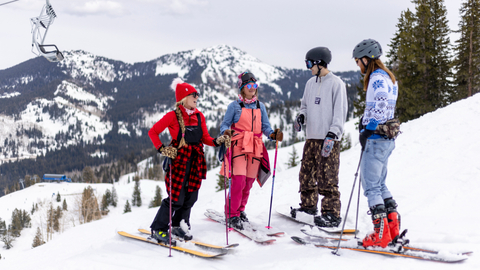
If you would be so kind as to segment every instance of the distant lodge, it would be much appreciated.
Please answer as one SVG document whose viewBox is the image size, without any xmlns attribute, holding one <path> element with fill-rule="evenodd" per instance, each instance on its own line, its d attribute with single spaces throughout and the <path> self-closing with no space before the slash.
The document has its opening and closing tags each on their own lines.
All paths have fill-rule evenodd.
<svg viewBox="0 0 480 270">
<path fill-rule="evenodd" d="M 66 175 L 58 174 L 44 174 L 43 179 L 46 182 L 71 182 L 71 178 L 67 178 Z"/>
</svg>

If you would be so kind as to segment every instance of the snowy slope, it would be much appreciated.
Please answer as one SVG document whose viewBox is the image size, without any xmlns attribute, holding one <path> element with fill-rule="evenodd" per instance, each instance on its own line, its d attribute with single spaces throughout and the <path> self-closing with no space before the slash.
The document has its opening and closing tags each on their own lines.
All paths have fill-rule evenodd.
<svg viewBox="0 0 480 270">
<path fill-rule="evenodd" d="M 229 234 L 229 243 L 241 243 L 235 252 L 216 260 L 200 259 L 172 251 L 173 258 L 169 258 L 167 249 L 123 238 L 116 234 L 117 229 L 134 232 L 139 228 L 148 228 L 158 208 L 152 209 L 145 208 L 153 194 L 155 185 L 164 183 L 142 179 L 141 186 L 144 206 L 140 208 L 134 207 L 132 213 L 121 214 L 126 199 L 130 199 L 133 189 L 133 183 L 128 184 L 126 175 L 116 187 L 119 197 L 119 206 L 103 219 L 84 225 L 69 228 L 39 248 L 30 249 L 37 226 L 33 223 L 32 229 L 26 229 L 10 250 L 1 249 L 0 269 L 150 269 L 154 268 L 175 269 L 315 269 L 370 269 L 380 267 L 391 269 L 423 269 L 430 267 L 438 269 L 480 269 L 480 233 L 476 228 L 480 222 L 478 192 L 480 188 L 480 165 L 479 161 L 480 145 L 478 138 L 480 131 L 480 94 L 471 97 L 402 125 L 403 132 L 397 140 L 396 149 L 390 159 L 388 185 L 399 205 L 398 209 L 402 217 L 402 226 L 409 229 L 408 237 L 417 246 L 455 251 L 470 250 L 475 252 L 465 263 L 452 265 L 342 251 L 340 256 L 333 256 L 330 251 L 309 246 L 299 246 L 289 239 L 294 235 L 302 236 L 300 230 L 303 226 L 285 219 L 273 213 L 271 224 L 275 230 L 286 231 L 286 237 L 278 238 L 276 243 L 266 246 L 256 244 L 233 232 Z M 192 234 L 198 239 L 217 244 L 225 244 L 225 231 L 223 226 L 206 219 L 203 214 L 204 210 L 210 208 L 221 210 L 223 203 L 223 192 L 214 192 L 218 169 L 209 171 L 200 191 L 200 197 L 192 212 Z M 0 198 L 0 216 L 9 223 L 12 207 L 31 209 L 32 202 L 53 200 L 52 193 L 57 191 L 64 194 L 79 192 L 85 184 L 38 184 L 33 187 Z M 286 165 L 292 147 L 279 149 L 275 182 L 274 205 L 297 205 L 299 201 L 298 190 L 298 178 L 299 166 L 288 169 Z M 349 122 L 345 128 L 351 131 L 355 147 L 341 154 L 340 183 L 344 215 L 349 198 L 360 153 L 353 122 Z M 246 211 L 251 221 L 260 225 L 267 225 L 272 180 L 262 189 L 255 184 Z M 371 218 L 367 214 L 367 200 L 361 196 L 359 221 L 360 237 L 372 229 Z M 357 192 L 354 192 L 348 223 L 349 228 L 354 226 Z M 93 186 L 100 195 L 110 185 L 102 184 Z M 294 144 L 299 154 L 302 150 L 303 143 Z M 274 153 L 270 151 L 272 166 Z"/>
</svg>

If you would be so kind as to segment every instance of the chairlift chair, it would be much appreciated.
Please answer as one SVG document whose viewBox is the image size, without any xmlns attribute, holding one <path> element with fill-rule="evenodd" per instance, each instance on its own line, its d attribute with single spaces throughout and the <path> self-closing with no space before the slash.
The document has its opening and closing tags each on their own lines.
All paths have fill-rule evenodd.
<svg viewBox="0 0 480 270">
<path fill-rule="evenodd" d="M 31 18 L 32 28 L 32 52 L 37 55 L 41 55 L 51 62 L 56 62 L 60 61 L 65 58 L 56 45 L 52 44 L 44 44 L 45 38 L 49 29 L 50 25 L 52 25 L 56 16 L 56 14 L 48 0 L 46 0 L 46 5 L 44 5 L 39 16 L 37 17 Z M 36 47 L 37 52 L 33 51 Z"/>
</svg>

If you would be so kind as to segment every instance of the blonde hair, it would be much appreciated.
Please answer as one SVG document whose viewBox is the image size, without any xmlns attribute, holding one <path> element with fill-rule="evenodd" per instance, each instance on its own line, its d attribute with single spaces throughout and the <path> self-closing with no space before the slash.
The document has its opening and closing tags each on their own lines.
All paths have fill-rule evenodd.
<svg viewBox="0 0 480 270">
<path fill-rule="evenodd" d="M 177 120 L 180 126 L 180 131 L 178 132 L 182 132 L 182 136 L 180 141 L 179 144 L 178 149 L 180 149 L 182 147 L 187 145 L 187 144 L 184 137 L 185 133 L 185 126 L 184 121 L 181 110 L 179 107 L 181 104 L 183 107 L 184 102 L 186 102 L 186 98 L 188 97 L 186 97 L 184 98 L 175 104 L 176 109 L 175 110 Z"/>
<path fill-rule="evenodd" d="M 390 78 L 395 85 L 396 80 L 394 75 L 383 63 L 380 59 L 371 59 L 371 61 L 367 68 L 364 79 L 364 91 L 367 91 L 368 86 L 370 78 L 371 73 L 378 69 L 381 69 L 385 71 L 390 77 Z M 363 61 L 361 58 L 360 61 Z"/>
</svg>

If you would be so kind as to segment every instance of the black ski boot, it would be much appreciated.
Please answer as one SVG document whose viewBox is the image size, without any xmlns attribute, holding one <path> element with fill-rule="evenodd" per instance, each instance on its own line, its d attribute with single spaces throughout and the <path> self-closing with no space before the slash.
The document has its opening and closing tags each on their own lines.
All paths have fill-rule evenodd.
<svg viewBox="0 0 480 270">
<path fill-rule="evenodd" d="M 244 222 L 249 222 L 249 221 L 245 212 L 243 211 L 241 211 L 240 213 L 240 217 L 239 215 L 241 221 Z"/>
<path fill-rule="evenodd" d="M 193 236 L 188 232 L 190 231 L 185 232 L 180 226 L 176 227 L 172 227 L 172 234 L 180 238 L 185 240 L 186 241 L 192 240 L 193 238 Z"/>
<path fill-rule="evenodd" d="M 240 217 L 236 216 L 232 217 L 231 216 L 228 220 L 229 227 L 236 228 L 234 229 L 242 230 L 244 229 Z"/>
<path fill-rule="evenodd" d="M 303 212 L 310 215 L 316 215 L 318 212 L 317 208 L 302 208 L 304 207 L 296 208 L 292 208 L 291 206 L 291 211 L 290 213 L 292 217 L 292 218 L 296 218 L 297 211 L 298 212 Z"/>
<path fill-rule="evenodd" d="M 165 231 L 152 231 L 152 233 L 151 237 L 156 240 L 157 240 L 158 243 L 163 243 L 161 244 L 169 245 L 170 243 L 170 239 L 168 231 L 164 232 Z M 176 241 L 172 239 L 171 241 L 171 245 L 174 246 L 176 246 Z"/>
<path fill-rule="evenodd" d="M 342 220 L 341 217 L 337 217 L 332 213 L 328 212 L 328 213 L 323 214 L 320 216 L 315 216 L 314 218 L 314 222 L 316 226 L 321 227 L 338 227 L 340 224 Z"/>
</svg>

